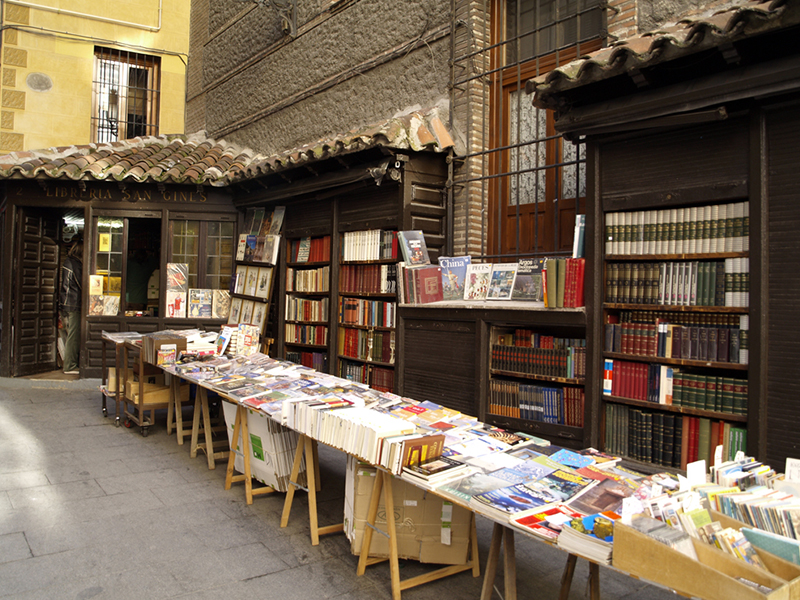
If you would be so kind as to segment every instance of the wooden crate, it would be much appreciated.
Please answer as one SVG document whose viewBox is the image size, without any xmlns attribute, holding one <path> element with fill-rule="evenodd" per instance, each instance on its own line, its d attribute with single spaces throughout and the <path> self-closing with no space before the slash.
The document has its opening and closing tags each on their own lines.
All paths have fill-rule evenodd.
<svg viewBox="0 0 800 600">
<path fill-rule="evenodd" d="M 800 600 L 800 568 L 771 554 L 758 551 L 768 570 L 753 566 L 699 540 L 692 539 L 699 559 L 693 559 L 617 521 L 614 527 L 613 566 L 627 573 L 673 589 L 679 593 L 708 600 Z M 772 592 L 766 595 L 738 580 L 737 576 L 772 588 Z"/>
</svg>

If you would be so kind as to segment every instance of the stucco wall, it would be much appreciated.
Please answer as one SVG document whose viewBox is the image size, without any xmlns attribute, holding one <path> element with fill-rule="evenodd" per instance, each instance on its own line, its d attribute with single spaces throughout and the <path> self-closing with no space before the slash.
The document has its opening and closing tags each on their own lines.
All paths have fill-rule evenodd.
<svg viewBox="0 0 800 600">
<path fill-rule="evenodd" d="M 191 0 L 132 0 L 122 6 L 113 0 L 99 0 L 90 4 L 72 3 L 69 14 L 59 10 L 59 2 L 43 0 L 22 6 L 7 1 L 4 6 L 2 105 L 0 113 L 0 152 L 89 143 L 91 135 L 92 87 L 95 45 L 127 49 L 161 57 L 160 132 L 165 133 L 183 133 L 186 86 L 186 54 L 188 50 L 188 21 Z M 159 4 L 162 8 L 159 30 Z"/>
<path fill-rule="evenodd" d="M 336 3 L 300 3 L 298 21 L 299 36 L 290 42 L 281 32 L 278 12 L 267 5 L 233 13 L 227 1 L 210 0 L 208 21 L 210 38 L 203 51 L 203 72 L 205 127 L 210 135 L 242 143 L 262 152 L 279 151 L 387 118 L 411 105 L 429 106 L 448 95 L 449 43 L 446 33 L 450 21 L 449 0 L 346 0 Z"/>
</svg>

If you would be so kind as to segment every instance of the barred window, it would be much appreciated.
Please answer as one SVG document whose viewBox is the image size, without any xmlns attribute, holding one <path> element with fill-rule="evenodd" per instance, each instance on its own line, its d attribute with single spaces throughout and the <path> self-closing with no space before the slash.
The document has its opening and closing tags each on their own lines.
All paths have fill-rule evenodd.
<svg viewBox="0 0 800 600">
<path fill-rule="evenodd" d="M 157 135 L 159 126 L 158 119 L 159 112 L 160 58 L 126 51 L 95 47 L 95 71 L 93 85 L 92 142 L 108 142 L 148 135 Z"/>
<path fill-rule="evenodd" d="M 605 19 L 600 0 L 484 0 L 486 31 L 472 31 L 470 44 L 454 48 L 455 77 L 453 105 L 458 106 L 459 96 L 470 99 L 470 136 L 465 166 L 455 183 L 466 189 L 469 198 L 481 198 L 481 224 L 467 223 L 467 230 L 480 230 L 483 236 L 479 243 L 483 256 L 490 260 L 513 260 L 520 256 L 540 256 L 544 253 L 568 252 L 571 248 L 576 214 L 584 212 L 586 189 L 584 147 L 565 140 L 555 132 L 553 114 L 532 106 L 532 97 L 525 93 L 526 82 L 582 55 L 601 48 Z M 474 219 L 474 209 L 466 218 Z"/>
</svg>

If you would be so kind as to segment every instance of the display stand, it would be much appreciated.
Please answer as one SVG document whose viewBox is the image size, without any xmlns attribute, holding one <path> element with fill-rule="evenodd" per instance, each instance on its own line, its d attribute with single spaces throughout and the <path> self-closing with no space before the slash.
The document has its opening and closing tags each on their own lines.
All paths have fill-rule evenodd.
<svg viewBox="0 0 800 600">
<path fill-rule="evenodd" d="M 215 441 L 213 439 L 213 432 L 224 431 L 226 426 L 213 426 L 209 411 L 207 389 L 198 385 L 195 399 L 190 449 L 190 458 L 196 458 L 198 450 L 203 450 L 207 456 L 209 470 L 215 469 L 215 459 L 222 459 L 229 456 L 229 452 L 225 450 L 217 450 L 217 448 L 228 447 L 228 442 L 227 438 Z M 203 442 L 198 442 L 202 421 Z"/>
<path fill-rule="evenodd" d="M 389 539 L 389 556 L 392 596 L 393 600 L 400 600 L 402 590 L 408 589 L 455 574 L 469 570 L 473 571 L 473 577 L 480 577 L 480 572 L 476 526 L 474 512 L 471 518 L 471 558 L 465 565 L 451 565 L 414 577 L 400 581 L 398 550 L 397 545 L 397 533 L 394 512 L 394 502 L 391 481 L 391 474 L 383 469 L 378 469 L 371 496 L 367 518 L 357 570 L 357 575 L 363 576 L 367 566 L 383 562 L 387 558 L 370 558 L 369 554 L 374 530 L 385 536 Z M 375 527 L 376 520 L 381 497 L 383 492 L 388 532 L 383 532 Z"/>
<path fill-rule="evenodd" d="M 149 432 L 149 427 L 154 423 L 154 410 L 168 407 L 170 401 L 150 404 L 146 402 L 144 393 L 145 365 L 140 345 L 132 342 L 125 342 L 123 346 L 123 381 L 128 382 L 129 378 L 129 369 L 132 353 L 138 366 L 138 395 L 133 399 L 124 398 L 125 405 L 124 414 L 126 419 L 125 426 L 129 427 L 134 424 L 140 427 L 142 436 L 146 437 Z M 130 401 L 134 406 L 134 411 L 128 410 L 127 405 Z M 145 415 L 149 412 L 149 418 Z"/>
<path fill-rule="evenodd" d="M 259 488 L 253 489 L 252 482 L 252 475 L 250 461 L 250 448 L 249 435 L 247 421 L 247 409 L 244 405 L 236 404 L 236 413 L 232 438 L 235 444 L 241 434 L 242 445 L 240 451 L 242 454 L 244 465 L 244 473 L 239 475 L 234 475 L 234 465 L 237 452 L 234 448 L 230 448 L 228 459 L 224 490 L 230 490 L 232 483 L 243 481 L 245 484 L 246 503 L 249 505 L 253 503 L 253 497 L 257 495 L 268 494 L 275 491 L 272 487 L 266 486 Z"/>
<path fill-rule="evenodd" d="M 287 527 L 296 488 L 308 492 L 309 519 L 312 545 L 319 545 L 319 536 L 343 531 L 343 523 L 322 527 L 318 526 L 316 495 L 319 479 L 319 466 L 317 446 L 317 442 L 304 434 L 300 434 L 298 441 L 281 519 L 281 528 Z M 305 453 L 307 486 L 303 486 L 298 482 L 302 460 Z"/>
</svg>

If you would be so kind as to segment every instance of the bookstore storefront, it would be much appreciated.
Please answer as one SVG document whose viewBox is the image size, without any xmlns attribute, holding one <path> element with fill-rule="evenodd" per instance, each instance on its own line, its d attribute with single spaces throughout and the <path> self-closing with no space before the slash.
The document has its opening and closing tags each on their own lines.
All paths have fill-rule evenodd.
<svg viewBox="0 0 800 600">
<path fill-rule="evenodd" d="M 0 376 L 20 376 L 59 369 L 59 269 L 72 245 L 82 242 L 83 286 L 80 331 L 80 376 L 97 378 L 101 370 L 101 331 L 155 331 L 173 327 L 217 327 L 226 320 L 199 316 L 175 320 L 166 305 L 166 263 L 188 264 L 188 288 L 229 289 L 240 212 L 234 207 L 229 193 L 224 189 L 202 186 L 150 184 L 129 184 L 53 179 L 5 180 L 5 202 L 3 210 L 2 291 L 2 336 L 0 340 Z M 87 289 L 91 280 L 99 289 Z"/>
</svg>

